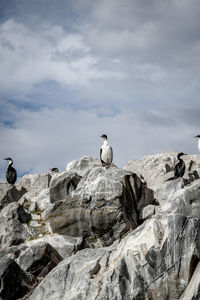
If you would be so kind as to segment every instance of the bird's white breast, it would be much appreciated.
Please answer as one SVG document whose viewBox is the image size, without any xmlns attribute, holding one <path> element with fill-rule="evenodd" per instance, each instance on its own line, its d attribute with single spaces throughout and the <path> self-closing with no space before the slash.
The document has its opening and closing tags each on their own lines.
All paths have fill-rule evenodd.
<svg viewBox="0 0 200 300">
<path fill-rule="evenodd" d="M 107 164 L 110 164 L 112 161 L 112 149 L 110 145 L 102 145 L 101 149 L 102 149 L 101 159 Z"/>
<path fill-rule="evenodd" d="M 200 153 L 200 137 L 198 140 L 198 149 Z"/>
</svg>

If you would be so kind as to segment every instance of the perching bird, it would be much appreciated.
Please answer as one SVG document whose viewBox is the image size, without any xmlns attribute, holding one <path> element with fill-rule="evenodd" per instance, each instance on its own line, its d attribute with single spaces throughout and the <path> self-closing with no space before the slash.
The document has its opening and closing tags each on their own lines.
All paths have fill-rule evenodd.
<svg viewBox="0 0 200 300">
<path fill-rule="evenodd" d="M 49 169 L 52 173 L 53 172 L 58 173 L 59 171 L 59 169 L 55 167 L 53 167 Z"/>
<path fill-rule="evenodd" d="M 13 162 L 12 158 L 8 157 L 9 158 L 5 158 L 3 159 L 9 161 L 8 167 L 6 172 L 6 176 L 7 182 L 14 185 L 15 181 L 16 183 L 17 177 L 17 170 L 16 172 L 15 168 L 12 167 Z"/>
<path fill-rule="evenodd" d="M 101 136 L 104 140 L 102 147 L 101 145 L 100 154 L 100 158 L 103 166 L 107 167 L 108 168 L 112 162 L 113 158 L 113 152 L 112 147 L 108 144 L 107 139 L 107 135 L 104 134 Z"/>
<path fill-rule="evenodd" d="M 168 181 L 173 180 L 178 178 L 183 177 L 183 176 L 185 172 L 185 167 L 186 169 L 184 161 L 180 157 L 184 155 L 188 155 L 186 154 L 185 154 L 182 152 L 177 155 L 178 162 L 175 166 L 174 171 L 174 176 L 164 181 Z"/>
<path fill-rule="evenodd" d="M 195 138 L 198 138 L 198 149 L 200 153 L 200 135 L 196 135 L 198 136 L 195 136 Z"/>
</svg>

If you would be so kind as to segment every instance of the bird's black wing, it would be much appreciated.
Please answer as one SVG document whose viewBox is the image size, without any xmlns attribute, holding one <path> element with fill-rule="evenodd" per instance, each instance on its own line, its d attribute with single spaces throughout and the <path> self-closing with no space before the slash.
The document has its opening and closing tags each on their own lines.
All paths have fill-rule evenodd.
<svg viewBox="0 0 200 300">
<path fill-rule="evenodd" d="M 106 164 L 102 159 L 102 148 L 100 148 L 100 159 L 103 166 L 107 165 Z"/>
<path fill-rule="evenodd" d="M 110 147 L 111 149 L 111 163 L 113 160 L 113 151 L 112 147 Z"/>
<path fill-rule="evenodd" d="M 174 174 L 176 178 L 183 177 L 183 176 L 185 172 L 185 164 L 182 160 L 180 163 L 179 161 L 176 165 L 174 170 Z"/>
<path fill-rule="evenodd" d="M 6 176 L 8 183 L 13 184 L 14 184 L 17 179 L 17 173 L 15 169 L 11 167 L 11 168 L 8 169 L 6 175 Z"/>
</svg>

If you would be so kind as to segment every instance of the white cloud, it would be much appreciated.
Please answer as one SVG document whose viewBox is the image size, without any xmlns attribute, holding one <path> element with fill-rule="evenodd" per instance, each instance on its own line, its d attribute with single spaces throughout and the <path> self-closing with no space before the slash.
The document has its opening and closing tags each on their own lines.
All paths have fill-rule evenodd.
<svg viewBox="0 0 200 300">
<path fill-rule="evenodd" d="M 0 25 L 0 59 L 1 63 L 0 80 L 0 86 L 2 90 L 29 90 L 33 85 L 43 81 L 52 80 L 64 85 L 72 85 L 80 86 L 89 84 L 90 81 L 95 79 L 115 77 L 120 78 L 122 74 L 108 70 L 101 70 L 96 67 L 98 58 L 90 53 L 90 49 L 85 45 L 82 37 L 78 34 L 66 33 L 61 26 L 46 25 L 34 31 L 23 25 L 13 20 L 9 20 Z"/>
</svg>

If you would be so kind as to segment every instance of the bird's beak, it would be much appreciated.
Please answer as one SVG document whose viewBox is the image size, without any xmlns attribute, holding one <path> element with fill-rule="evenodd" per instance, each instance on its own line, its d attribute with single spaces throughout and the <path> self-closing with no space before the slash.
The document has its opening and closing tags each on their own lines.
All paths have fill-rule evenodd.
<svg viewBox="0 0 200 300">
<path fill-rule="evenodd" d="M 4 160 L 7 160 L 7 158 L 4 158 Z"/>
</svg>

